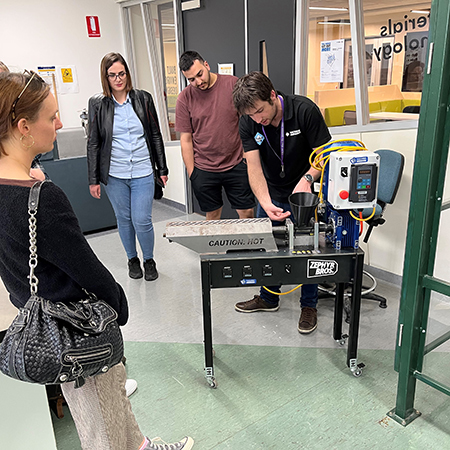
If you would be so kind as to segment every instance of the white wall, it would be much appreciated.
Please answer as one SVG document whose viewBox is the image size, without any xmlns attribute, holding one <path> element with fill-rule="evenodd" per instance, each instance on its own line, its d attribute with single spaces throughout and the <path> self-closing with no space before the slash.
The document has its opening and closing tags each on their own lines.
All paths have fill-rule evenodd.
<svg viewBox="0 0 450 450">
<path fill-rule="evenodd" d="M 21 0 L 20 2 L 2 1 L 0 8 L 0 40 L 1 44 L 0 59 L 13 70 L 31 69 L 36 70 L 38 66 L 59 65 L 76 65 L 80 93 L 59 95 L 59 105 L 62 121 L 65 129 L 80 127 L 79 111 L 86 107 L 89 97 L 101 90 L 100 75 L 100 61 L 105 54 L 112 51 L 120 52 L 126 57 L 119 5 L 113 0 Z M 170 181 L 164 197 L 185 205 L 184 168 L 181 159 L 181 150 L 179 145 L 168 144 L 166 150 L 170 174 Z M 101 38 L 91 38 L 87 37 L 86 16 L 99 16 Z"/>
<path fill-rule="evenodd" d="M 85 107 L 90 96 L 101 91 L 99 72 L 101 58 L 107 53 L 113 51 L 124 53 L 123 36 L 120 15 L 120 7 L 112 0 L 31 0 L 9 1 L 1 1 L 0 12 L 0 40 L 1 44 L 0 59 L 11 68 L 36 70 L 38 66 L 75 65 L 79 83 L 79 93 L 59 95 L 59 105 L 62 122 L 67 127 L 80 127 L 79 111 Z M 86 16 L 99 16 L 101 38 L 91 38 L 87 37 Z"/>
<path fill-rule="evenodd" d="M 164 192 L 164 197 L 180 204 L 185 205 L 186 203 L 185 174 L 185 170 L 181 155 L 181 147 L 179 141 L 167 143 L 165 147 L 166 151 L 167 164 L 169 168 L 169 180 Z"/>
</svg>

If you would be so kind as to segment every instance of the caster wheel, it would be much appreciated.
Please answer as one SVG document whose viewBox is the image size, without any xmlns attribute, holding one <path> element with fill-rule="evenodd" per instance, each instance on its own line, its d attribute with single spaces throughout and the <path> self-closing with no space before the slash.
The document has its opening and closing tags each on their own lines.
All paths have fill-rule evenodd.
<svg viewBox="0 0 450 450">
<path fill-rule="evenodd" d="M 346 342 L 345 340 L 340 340 L 339 343 L 340 346 L 344 346 Z"/>
<path fill-rule="evenodd" d="M 210 388 L 215 389 L 217 388 L 217 382 L 214 380 L 210 382 Z"/>
<path fill-rule="evenodd" d="M 356 377 L 360 377 L 362 374 L 362 370 L 360 369 L 358 369 L 354 371 L 353 374 Z"/>
</svg>

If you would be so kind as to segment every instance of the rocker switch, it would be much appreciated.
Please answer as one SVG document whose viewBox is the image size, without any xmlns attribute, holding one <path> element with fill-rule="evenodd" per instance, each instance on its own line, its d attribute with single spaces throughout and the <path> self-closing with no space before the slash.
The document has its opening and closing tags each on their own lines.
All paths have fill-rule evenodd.
<svg viewBox="0 0 450 450">
<path fill-rule="evenodd" d="M 232 268 L 229 266 L 225 266 L 222 271 L 223 277 L 224 278 L 232 278 L 233 274 L 232 273 Z"/>
</svg>

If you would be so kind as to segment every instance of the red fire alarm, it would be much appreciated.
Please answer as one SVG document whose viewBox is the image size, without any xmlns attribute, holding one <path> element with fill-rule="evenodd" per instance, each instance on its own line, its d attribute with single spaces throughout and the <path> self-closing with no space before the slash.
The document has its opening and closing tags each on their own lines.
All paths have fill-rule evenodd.
<svg viewBox="0 0 450 450">
<path fill-rule="evenodd" d="M 88 34 L 89 37 L 101 37 L 100 32 L 99 21 L 98 16 L 86 16 L 86 19 Z"/>
</svg>

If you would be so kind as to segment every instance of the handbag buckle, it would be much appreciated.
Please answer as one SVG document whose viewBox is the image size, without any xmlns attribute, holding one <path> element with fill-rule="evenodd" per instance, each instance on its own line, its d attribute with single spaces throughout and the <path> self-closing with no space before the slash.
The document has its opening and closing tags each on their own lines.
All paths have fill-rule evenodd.
<svg viewBox="0 0 450 450">
<path fill-rule="evenodd" d="M 22 326 L 26 325 L 27 321 L 28 323 L 29 315 L 30 311 L 26 309 L 20 309 L 18 315 L 17 314 L 17 319 L 15 325 Z"/>
</svg>

